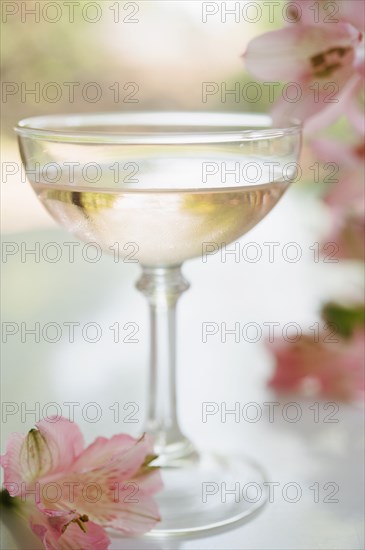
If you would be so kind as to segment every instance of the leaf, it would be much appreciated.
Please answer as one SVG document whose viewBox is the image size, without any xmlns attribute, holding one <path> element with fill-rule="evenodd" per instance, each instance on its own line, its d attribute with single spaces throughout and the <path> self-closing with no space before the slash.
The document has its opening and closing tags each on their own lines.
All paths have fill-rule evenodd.
<svg viewBox="0 0 365 550">
<path fill-rule="evenodd" d="M 11 497 L 9 493 L 6 489 L 3 489 L 0 493 L 0 509 L 3 508 L 12 509 L 17 507 L 20 500 L 16 497 Z"/>
<path fill-rule="evenodd" d="M 330 302 L 325 304 L 322 310 L 322 317 L 328 324 L 331 323 L 335 326 L 337 333 L 346 338 L 351 337 L 353 333 L 357 328 L 365 326 L 365 311 L 364 304 L 355 304 L 351 306 L 345 306 L 334 302 Z"/>
</svg>

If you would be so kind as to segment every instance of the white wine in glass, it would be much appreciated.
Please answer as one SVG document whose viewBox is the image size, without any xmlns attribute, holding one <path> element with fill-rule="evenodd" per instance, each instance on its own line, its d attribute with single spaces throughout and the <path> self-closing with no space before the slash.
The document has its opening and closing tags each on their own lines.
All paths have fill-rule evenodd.
<svg viewBox="0 0 365 550">
<path fill-rule="evenodd" d="M 211 529 L 218 529 L 251 516 L 266 501 L 249 502 L 243 498 L 222 504 L 218 499 L 205 501 L 203 488 L 205 483 L 261 483 L 265 480 L 260 466 L 241 457 L 227 457 L 209 454 L 198 448 L 180 431 L 176 410 L 175 310 L 178 299 L 189 286 L 181 272 L 181 264 L 186 260 L 201 256 L 209 243 L 222 246 L 239 238 L 252 228 L 274 207 L 296 174 L 301 142 L 301 127 L 295 120 L 277 128 L 269 116 L 246 114 L 188 113 L 141 113 L 119 114 L 101 114 L 37 117 L 22 120 L 17 127 L 21 155 L 29 179 L 39 199 L 54 218 L 69 231 L 84 241 L 98 243 L 103 250 L 129 257 L 140 263 L 143 272 L 136 286 L 148 299 L 151 320 L 150 395 L 145 430 L 155 437 L 157 463 L 161 468 L 165 489 L 158 498 L 162 520 L 150 534 L 158 536 L 192 534 Z"/>
</svg>

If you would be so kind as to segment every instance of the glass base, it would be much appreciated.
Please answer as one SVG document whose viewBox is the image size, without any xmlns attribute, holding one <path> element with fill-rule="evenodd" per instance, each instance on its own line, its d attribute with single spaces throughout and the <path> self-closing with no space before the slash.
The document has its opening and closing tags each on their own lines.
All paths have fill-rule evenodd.
<svg viewBox="0 0 365 550">
<path fill-rule="evenodd" d="M 264 471 L 252 460 L 242 457 L 226 457 L 208 454 L 204 454 L 189 465 L 181 467 L 162 467 L 161 471 L 164 484 L 164 489 L 154 497 L 159 504 L 161 520 L 152 531 L 146 533 L 145 537 L 175 537 L 192 535 L 214 530 L 219 531 L 232 524 L 243 523 L 252 516 L 266 503 L 268 494 L 265 483 L 266 479 Z"/>
</svg>

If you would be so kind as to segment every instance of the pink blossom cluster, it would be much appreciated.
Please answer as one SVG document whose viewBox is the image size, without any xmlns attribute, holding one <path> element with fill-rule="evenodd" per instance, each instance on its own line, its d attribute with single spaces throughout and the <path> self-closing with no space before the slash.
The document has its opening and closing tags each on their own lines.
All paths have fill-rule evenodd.
<svg viewBox="0 0 365 550">
<path fill-rule="evenodd" d="M 273 118 L 279 123 L 291 117 L 299 118 L 304 124 L 304 130 L 314 155 L 323 162 L 336 162 L 340 169 L 338 181 L 323 189 L 323 198 L 330 211 L 332 221 L 330 233 L 325 240 L 338 243 L 338 259 L 364 261 L 365 256 L 364 141 L 365 126 L 361 105 L 364 99 L 364 46 L 365 2 L 357 0 L 339 0 L 330 3 L 336 6 L 336 18 L 326 19 L 328 3 L 323 0 L 316 3 L 319 11 L 314 18 L 313 3 L 306 0 L 289 0 L 287 9 L 292 11 L 292 21 L 300 13 L 296 21 L 289 24 L 284 28 L 258 36 L 249 43 L 244 58 L 247 70 L 261 80 L 279 80 L 297 83 L 303 92 L 297 102 L 286 101 L 282 96 L 273 106 Z M 279 391 L 300 391 L 309 386 L 318 395 L 347 400 L 356 398 L 364 389 L 364 322 L 360 326 L 354 326 L 350 334 L 331 344 L 314 343 L 309 336 L 296 345 L 281 342 L 271 347 L 275 358 L 275 371 L 269 385 Z M 348 126 L 344 140 L 313 136 L 336 121 L 341 117 L 346 117 Z"/>
</svg>

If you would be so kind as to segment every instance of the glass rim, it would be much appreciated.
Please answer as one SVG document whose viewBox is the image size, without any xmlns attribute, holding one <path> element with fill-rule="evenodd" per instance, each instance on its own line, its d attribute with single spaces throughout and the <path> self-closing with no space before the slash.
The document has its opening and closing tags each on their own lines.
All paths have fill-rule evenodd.
<svg viewBox="0 0 365 550">
<path fill-rule="evenodd" d="M 136 111 L 134 112 L 117 112 L 91 113 L 64 115 L 59 114 L 30 117 L 20 120 L 14 129 L 17 135 L 53 141 L 81 144 L 93 143 L 102 145 L 113 144 L 187 144 L 194 143 L 198 144 L 247 141 L 281 137 L 301 132 L 302 123 L 294 118 L 288 119 L 285 124 L 277 126 L 270 115 L 261 113 L 204 112 L 164 111 Z M 165 131 L 169 127 L 188 128 L 184 131 Z M 108 131 L 94 129 L 98 126 L 109 126 Z M 134 126 L 134 131 L 123 131 L 123 126 L 128 127 Z M 144 129 L 150 125 L 154 127 L 154 131 L 149 132 Z M 112 132 L 113 126 L 118 127 L 118 131 Z M 138 132 L 138 127 L 143 127 L 144 131 Z M 202 126 L 207 128 L 202 132 Z"/>
</svg>

